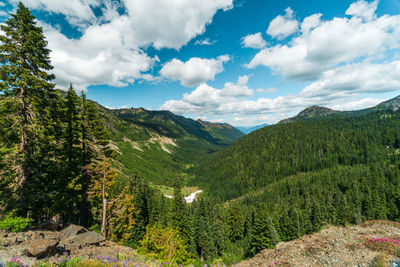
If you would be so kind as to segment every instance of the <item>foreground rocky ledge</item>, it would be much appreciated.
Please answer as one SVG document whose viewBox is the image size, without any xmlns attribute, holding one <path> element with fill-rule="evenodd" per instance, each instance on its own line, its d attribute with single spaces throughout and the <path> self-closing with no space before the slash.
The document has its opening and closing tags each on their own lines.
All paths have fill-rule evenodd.
<svg viewBox="0 0 400 267">
<path fill-rule="evenodd" d="M 17 257 L 22 260 L 24 264 L 35 265 L 41 260 L 45 258 L 50 261 L 55 261 L 65 256 L 82 257 L 86 259 L 95 259 L 97 255 L 108 256 L 115 256 L 118 254 L 130 255 L 135 251 L 129 247 L 120 246 L 113 242 L 107 241 L 105 237 L 95 232 L 89 231 L 81 226 L 71 225 L 62 231 L 36 230 L 20 233 L 0 232 L 0 260 L 4 261 L 13 257 Z"/>
<path fill-rule="evenodd" d="M 400 239 L 400 224 L 394 222 L 379 220 L 368 221 L 358 226 L 346 227 L 329 227 L 317 233 L 310 235 L 306 235 L 297 240 L 279 243 L 274 249 L 266 249 L 262 251 L 253 258 L 235 265 L 236 267 L 259 266 L 296 266 L 300 267 L 309 266 L 333 266 L 337 267 L 342 266 L 377 266 L 378 262 L 387 266 L 400 266 L 392 263 L 391 262 L 396 258 L 390 254 L 391 248 L 396 248 L 400 249 L 400 243 L 396 242 Z M 383 249 L 376 248 L 373 242 L 378 243 L 382 243 Z M 378 247 L 382 246 L 378 244 Z"/>
</svg>

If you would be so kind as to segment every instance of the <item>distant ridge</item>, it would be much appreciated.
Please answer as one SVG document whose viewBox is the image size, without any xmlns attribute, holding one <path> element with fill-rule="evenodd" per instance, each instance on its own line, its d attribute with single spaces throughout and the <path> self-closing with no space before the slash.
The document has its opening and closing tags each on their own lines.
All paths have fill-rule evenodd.
<svg viewBox="0 0 400 267">
<path fill-rule="evenodd" d="M 346 116 L 359 115 L 371 113 L 377 111 L 387 111 L 391 110 L 395 111 L 400 108 L 400 95 L 394 98 L 383 102 L 373 107 L 368 108 L 359 110 L 351 111 L 339 111 L 324 107 L 316 105 L 307 108 L 303 110 L 297 115 L 291 118 L 284 119 L 278 122 L 278 124 L 282 124 L 303 121 L 323 118 L 341 115 L 342 116 Z"/>
<path fill-rule="evenodd" d="M 246 134 L 248 134 L 259 129 L 270 125 L 268 124 L 260 124 L 262 125 L 250 126 L 240 126 L 234 127 L 243 133 Z"/>
</svg>

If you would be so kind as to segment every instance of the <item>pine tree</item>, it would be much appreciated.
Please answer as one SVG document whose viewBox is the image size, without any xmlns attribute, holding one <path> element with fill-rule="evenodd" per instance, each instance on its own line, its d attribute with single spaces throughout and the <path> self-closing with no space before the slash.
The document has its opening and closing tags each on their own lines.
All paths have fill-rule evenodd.
<svg viewBox="0 0 400 267">
<path fill-rule="evenodd" d="M 323 225 L 323 216 L 322 214 L 320 205 L 314 200 L 312 206 L 311 218 L 312 230 L 314 232 L 319 231 Z"/>
<path fill-rule="evenodd" d="M 58 128 L 53 126 L 56 120 L 55 111 L 58 99 L 54 90 L 54 85 L 50 82 L 56 77 L 48 72 L 53 68 L 50 63 L 49 50 L 41 27 L 36 26 L 35 18 L 25 6 L 20 2 L 16 11 L 0 28 L 5 34 L 0 36 L 0 91 L 7 99 L 8 110 L 5 116 L 14 122 L 12 127 L 8 129 L 12 134 L 8 141 L 15 144 L 16 150 L 6 152 L 14 161 L 11 167 L 16 170 L 13 183 L 18 185 L 18 210 L 20 215 L 25 216 L 35 210 L 35 214 L 39 214 L 42 209 L 42 216 L 49 216 L 52 208 L 54 199 L 43 199 L 41 191 L 55 190 L 49 186 L 54 185 L 58 170 L 53 170 L 54 173 L 47 173 L 58 164 L 51 162 L 55 159 L 51 154 L 58 150 L 50 146 L 56 137 L 52 131 Z M 47 200 L 47 204 L 42 202 Z"/>
<path fill-rule="evenodd" d="M 149 192 L 149 187 L 147 182 L 142 180 L 135 176 L 136 181 L 135 192 L 135 203 L 138 210 L 138 215 L 137 213 L 135 224 L 132 230 L 132 237 L 130 245 L 135 248 L 139 245 L 140 241 L 146 233 L 146 228 L 149 223 L 150 216 L 149 211 L 149 203 L 150 199 Z"/>
<path fill-rule="evenodd" d="M 242 238 L 244 233 L 244 220 L 242 212 L 238 206 L 237 205 L 233 205 L 228 208 L 227 223 L 226 221 L 227 227 L 227 234 L 228 238 L 232 241 L 234 241 L 238 240 Z"/>
<path fill-rule="evenodd" d="M 268 248 L 272 248 L 274 246 L 270 230 L 274 230 L 268 221 L 268 216 L 266 212 L 265 207 L 259 207 L 255 216 L 254 220 L 254 224 L 250 233 L 250 242 L 248 251 L 249 255 L 255 255 L 263 249 Z"/>
<path fill-rule="evenodd" d="M 174 189 L 174 196 L 172 200 L 171 212 L 170 215 L 171 219 L 170 223 L 172 227 L 173 227 L 179 231 L 184 241 L 186 246 L 189 246 L 190 240 L 190 228 L 187 214 L 186 209 L 186 205 L 183 196 L 181 192 L 181 186 L 180 182 L 176 179 Z"/>
</svg>

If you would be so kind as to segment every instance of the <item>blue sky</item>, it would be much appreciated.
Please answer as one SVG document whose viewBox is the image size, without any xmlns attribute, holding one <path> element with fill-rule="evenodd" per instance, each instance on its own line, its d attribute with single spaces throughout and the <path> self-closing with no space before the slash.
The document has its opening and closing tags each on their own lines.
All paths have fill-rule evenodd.
<svg viewBox="0 0 400 267">
<path fill-rule="evenodd" d="M 360 1 L 317 1 L 213 0 L 24 0 L 25 5 L 30 8 L 44 30 L 49 43 L 57 86 L 64 89 L 71 82 L 77 90 L 85 90 L 88 97 L 110 108 L 131 107 L 142 107 L 155 110 L 164 109 L 196 119 L 200 118 L 211 121 L 226 122 L 236 125 L 252 125 L 277 122 L 281 119 L 294 115 L 307 106 L 316 104 L 342 110 L 348 110 L 368 107 L 399 94 L 400 82 L 400 0 Z M 4 21 L 17 4 L 17 0 L 0 1 L 0 20 Z"/>
</svg>

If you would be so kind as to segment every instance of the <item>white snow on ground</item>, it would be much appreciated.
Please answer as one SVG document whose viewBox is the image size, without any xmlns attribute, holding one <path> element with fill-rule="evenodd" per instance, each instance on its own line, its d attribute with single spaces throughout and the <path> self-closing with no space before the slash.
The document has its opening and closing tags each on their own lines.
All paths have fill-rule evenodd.
<svg viewBox="0 0 400 267">
<path fill-rule="evenodd" d="M 203 192 L 201 191 L 203 190 L 199 190 L 195 192 L 186 197 L 185 198 L 186 203 L 191 203 L 195 200 L 196 194 Z"/>
<path fill-rule="evenodd" d="M 190 194 L 189 196 L 185 197 L 186 204 L 187 203 L 192 203 L 195 199 L 197 194 L 202 192 L 202 190 L 199 190 L 195 192 Z M 175 197 L 173 196 L 167 195 L 163 195 L 166 197 L 171 199 Z"/>
</svg>

